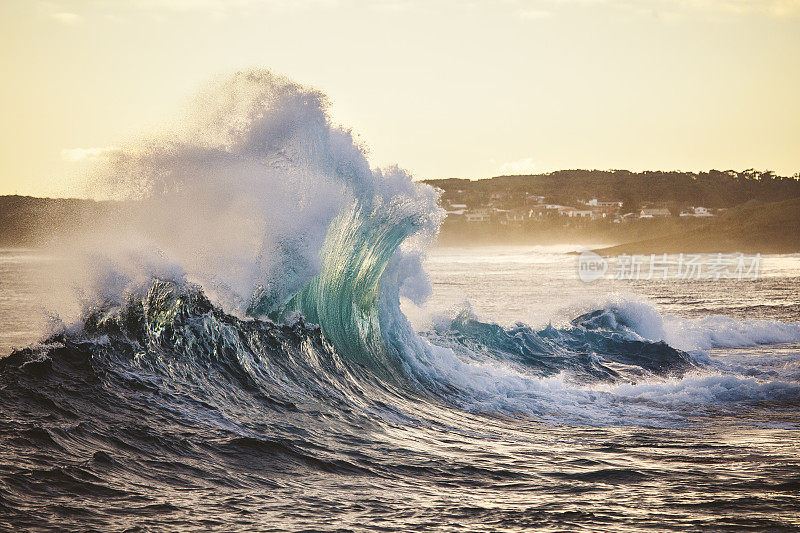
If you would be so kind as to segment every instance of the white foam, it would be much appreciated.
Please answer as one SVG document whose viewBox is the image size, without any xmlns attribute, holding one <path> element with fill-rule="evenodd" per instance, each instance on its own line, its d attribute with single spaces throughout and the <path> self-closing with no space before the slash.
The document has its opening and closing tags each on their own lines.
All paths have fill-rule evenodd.
<svg viewBox="0 0 800 533">
<path fill-rule="evenodd" d="M 604 308 L 611 311 L 628 325 L 632 331 L 645 339 L 653 341 L 663 341 L 671 346 L 684 351 L 707 350 L 720 347 L 729 348 L 745 347 L 766 344 L 800 342 L 800 323 L 786 323 L 777 321 L 752 319 L 746 320 L 737 320 L 727 316 L 716 315 L 700 318 L 683 318 L 672 315 L 661 315 L 653 305 L 641 301 L 629 300 L 619 300 L 605 304 Z"/>
<path fill-rule="evenodd" d="M 664 328 L 666 332 L 665 341 L 677 348 L 687 350 L 706 350 L 719 347 L 728 348 L 748 347 L 756 345 L 800 342 L 800 323 L 788 323 L 766 320 L 738 320 L 724 316 L 716 315 L 697 319 L 685 319 L 669 316 L 664 319 Z"/>
<path fill-rule="evenodd" d="M 751 377 L 720 374 L 690 374 L 682 379 L 657 382 L 653 381 L 636 384 L 625 384 L 606 388 L 607 391 L 616 396 L 633 400 L 645 400 L 663 407 L 675 408 L 723 403 L 767 401 L 800 401 L 800 384 L 772 380 L 768 381 L 761 381 Z"/>
</svg>

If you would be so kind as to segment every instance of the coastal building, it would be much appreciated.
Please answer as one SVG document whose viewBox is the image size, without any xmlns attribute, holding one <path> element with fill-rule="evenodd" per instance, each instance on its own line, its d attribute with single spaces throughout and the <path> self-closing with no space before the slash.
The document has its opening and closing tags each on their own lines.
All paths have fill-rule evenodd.
<svg viewBox="0 0 800 533">
<path fill-rule="evenodd" d="M 553 214 L 554 210 L 548 210 L 545 205 L 538 204 L 529 208 L 527 214 L 528 218 L 539 218 L 544 216 Z"/>
<path fill-rule="evenodd" d="M 484 208 L 480 208 L 464 212 L 464 216 L 467 223 L 483 223 L 491 221 L 491 210 Z"/>
<path fill-rule="evenodd" d="M 624 202 L 618 201 L 599 201 L 596 197 L 586 202 L 586 205 L 594 207 L 605 208 L 621 208 L 623 203 Z"/>
<path fill-rule="evenodd" d="M 671 212 L 666 208 L 643 208 L 639 214 L 639 218 L 654 218 L 667 217 L 671 216 Z"/>
<path fill-rule="evenodd" d="M 572 218 L 593 218 L 593 210 L 589 209 L 580 209 L 569 207 L 563 207 L 558 211 L 562 216 L 566 216 Z"/>
<path fill-rule="evenodd" d="M 529 217 L 529 210 L 525 209 L 512 209 L 508 210 L 505 210 L 500 218 L 500 224 L 505 225 L 520 225 L 524 223 Z"/>
<path fill-rule="evenodd" d="M 623 202 L 614 200 L 612 201 L 600 201 L 596 198 L 587 201 L 585 205 L 591 208 L 595 213 L 594 218 L 605 218 L 610 215 L 614 215 L 618 214 L 622 206 Z"/>
<path fill-rule="evenodd" d="M 467 210 L 467 204 L 445 202 L 444 207 L 446 217 L 452 219 L 458 219 L 462 218 Z"/>
<path fill-rule="evenodd" d="M 680 217 L 696 217 L 698 218 L 711 217 L 715 216 L 705 207 L 692 207 L 689 211 L 680 213 Z"/>
<path fill-rule="evenodd" d="M 459 214 L 462 214 L 468 209 L 467 204 L 457 203 L 451 203 L 444 206 L 447 213 L 454 212 L 459 212 Z"/>
</svg>

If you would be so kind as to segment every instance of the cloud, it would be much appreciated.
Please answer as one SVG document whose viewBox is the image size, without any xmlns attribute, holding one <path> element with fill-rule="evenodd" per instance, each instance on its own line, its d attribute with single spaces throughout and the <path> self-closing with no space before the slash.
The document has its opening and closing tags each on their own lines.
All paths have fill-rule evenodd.
<svg viewBox="0 0 800 533">
<path fill-rule="evenodd" d="M 522 18 L 536 18 L 529 15 L 533 13 L 552 13 L 555 9 L 568 7 L 581 8 L 596 8 L 632 12 L 641 14 L 664 13 L 689 13 L 698 12 L 736 14 L 741 15 L 763 14 L 778 17 L 790 17 L 800 15 L 800 0 L 508 0 L 508 4 L 514 7 L 518 16 Z"/>
<path fill-rule="evenodd" d="M 39 2 L 39 9 L 47 16 L 63 24 L 72 25 L 82 21 L 83 17 L 73 12 L 64 10 L 57 2 Z"/>
<path fill-rule="evenodd" d="M 62 149 L 61 154 L 62 158 L 71 162 L 79 162 L 90 161 L 108 157 L 109 156 L 120 151 L 119 148 L 113 147 L 94 147 L 92 148 L 80 148 Z"/>
<path fill-rule="evenodd" d="M 549 18 L 564 8 L 589 8 L 646 14 L 661 13 L 693 13 L 697 12 L 738 14 L 742 15 L 761 14 L 779 17 L 790 17 L 800 15 L 800 0 L 301 0 L 81 0 L 81 10 L 99 10 L 103 12 L 124 12 L 137 11 L 164 15 L 193 12 L 215 15 L 222 15 L 265 10 L 270 11 L 366 8 L 387 12 L 441 10 L 489 11 L 531 20 Z M 69 10 L 76 2 L 68 0 L 51 0 L 40 3 L 49 16 L 64 23 L 72 24 L 81 20 L 82 16 Z"/>
<path fill-rule="evenodd" d="M 519 17 L 523 19 L 530 20 L 540 20 L 552 18 L 554 12 L 547 10 L 532 8 L 524 8 L 519 11 Z"/>
<path fill-rule="evenodd" d="M 533 158 L 525 158 L 518 160 L 504 163 L 500 168 L 500 173 L 505 175 L 526 174 L 534 173 L 536 170 L 536 165 L 534 162 Z"/>
<path fill-rule="evenodd" d="M 50 17 L 62 23 L 67 24 L 74 24 L 79 22 L 83 19 L 81 16 L 74 13 L 66 12 L 56 12 L 48 14 Z"/>
<path fill-rule="evenodd" d="M 780 17 L 792 16 L 800 14 L 800 0 L 682 0 L 675 2 L 690 8 L 707 11 L 719 11 L 738 14 L 762 13 Z"/>
<path fill-rule="evenodd" d="M 188 12 L 233 12 L 248 9 L 260 9 L 283 10 L 296 7 L 306 7 L 311 8 L 328 6 L 333 8 L 339 4 L 341 0 L 306 0 L 302 1 L 288 0 L 123 0 L 92 0 L 88 3 L 103 8 L 115 8 L 153 12 L 173 13 Z M 386 4 L 407 1 L 408 0 L 386 0 Z"/>
</svg>

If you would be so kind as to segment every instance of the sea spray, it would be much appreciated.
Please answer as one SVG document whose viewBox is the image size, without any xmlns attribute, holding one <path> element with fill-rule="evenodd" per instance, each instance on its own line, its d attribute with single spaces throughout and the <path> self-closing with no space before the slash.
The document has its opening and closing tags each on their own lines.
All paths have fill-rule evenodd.
<svg viewBox="0 0 800 533">
<path fill-rule="evenodd" d="M 121 240 L 136 248 L 144 241 L 166 260 L 182 265 L 188 278 L 197 282 L 231 311 L 263 316 L 277 309 L 320 273 L 324 260 L 320 253 L 334 221 L 356 204 L 365 217 L 377 214 L 383 206 L 413 203 L 429 234 L 436 233 L 436 193 L 426 185 L 412 183 L 410 175 L 397 168 L 371 169 L 364 149 L 347 130 L 332 124 L 325 95 L 264 70 L 247 70 L 215 82 L 195 100 L 183 120 L 154 137 L 138 140 L 108 154 L 93 177 L 94 193 L 131 200 L 115 222 L 84 237 L 85 248 L 113 255 Z"/>
</svg>

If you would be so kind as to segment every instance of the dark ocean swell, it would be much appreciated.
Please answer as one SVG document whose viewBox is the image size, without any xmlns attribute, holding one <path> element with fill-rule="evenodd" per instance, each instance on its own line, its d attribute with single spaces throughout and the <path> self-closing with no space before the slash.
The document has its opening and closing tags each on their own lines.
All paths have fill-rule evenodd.
<svg viewBox="0 0 800 533">
<path fill-rule="evenodd" d="M 511 487 L 531 482 L 531 477 L 511 464 L 474 462 L 476 452 L 455 462 L 418 445 L 430 430 L 464 443 L 500 437 L 497 416 L 591 426 L 607 424 L 597 412 L 624 409 L 625 399 L 606 392 L 585 390 L 591 384 L 631 383 L 637 380 L 676 378 L 699 367 L 690 356 L 666 345 L 631 339 L 623 330 L 600 328 L 590 313 L 563 330 L 550 327 L 538 332 L 522 325 L 507 329 L 462 315 L 445 331 L 432 332 L 419 340 L 433 353 L 444 349 L 469 366 L 488 359 L 514 369 L 492 377 L 513 381 L 486 386 L 479 395 L 477 384 L 458 379 L 447 383 L 445 373 L 422 374 L 422 366 L 396 364 L 399 373 L 390 376 L 358 357 L 342 356 L 319 327 L 297 316 L 289 323 L 237 318 L 213 306 L 198 286 L 157 279 L 123 305 L 94 308 L 80 328 L 53 336 L 37 346 L 14 353 L 0 361 L 0 494 L 1 524 L 24 529 L 125 529 L 146 523 L 160 529 L 255 529 L 259 508 L 278 524 L 306 524 L 313 529 L 327 529 L 316 518 L 350 513 L 382 513 L 366 493 L 347 505 L 347 479 L 385 488 L 432 482 L 437 486 Z M 655 474 L 644 471 L 597 469 L 601 483 L 645 482 Z M 519 520 L 525 516 L 480 512 L 474 520 Z M 799 396 L 796 389 L 785 389 L 783 401 L 794 402 Z M 563 384 L 556 389 L 533 385 L 553 379 Z M 537 520 L 564 521 L 544 512 Z M 499 386 L 507 387 L 505 398 L 495 397 Z M 296 501 L 304 491 L 310 491 L 306 500 Z M 330 494 L 313 494 L 326 487 Z M 300 508 L 305 518 L 291 513 Z"/>
</svg>

